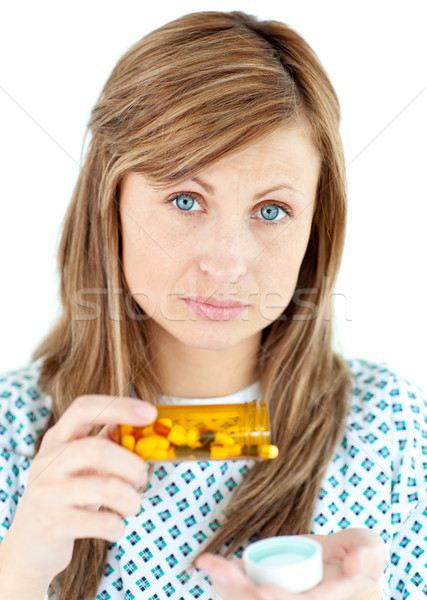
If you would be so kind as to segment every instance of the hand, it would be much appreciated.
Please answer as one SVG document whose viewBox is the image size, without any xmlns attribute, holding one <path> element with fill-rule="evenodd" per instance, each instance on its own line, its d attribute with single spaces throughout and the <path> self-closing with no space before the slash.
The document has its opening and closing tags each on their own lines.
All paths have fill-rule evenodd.
<svg viewBox="0 0 427 600">
<path fill-rule="evenodd" d="M 75 538 L 99 538 L 115 542 L 123 535 L 125 527 L 123 519 L 126 515 L 136 514 L 141 508 L 140 494 L 134 489 L 146 482 L 147 476 L 146 464 L 141 458 L 115 443 L 114 431 L 119 422 L 142 426 L 154 421 L 156 410 L 146 402 L 130 398 L 116 398 L 106 395 L 88 395 L 78 397 L 63 414 L 54 426 L 48 430 L 44 436 L 39 450 L 30 466 L 27 486 L 19 503 L 9 531 L 0 545 L 0 564 L 2 572 L 15 574 L 19 582 L 23 578 L 36 584 L 43 582 L 48 585 L 56 574 L 65 569 L 71 560 Z M 107 424 L 96 436 L 88 436 L 94 426 Z M 111 511 L 95 510 L 102 505 Z M 144 411 L 138 415 L 135 411 L 137 406 Z"/>
<path fill-rule="evenodd" d="M 379 535 L 369 530 L 360 528 L 350 528 L 328 535 L 319 535 L 305 536 L 316 540 L 322 545 L 324 574 L 322 581 L 315 588 L 299 593 L 289 592 L 272 585 L 257 585 L 250 582 L 243 569 L 243 561 L 237 560 L 230 561 L 213 554 L 203 554 L 196 561 L 197 567 L 206 571 L 211 580 L 224 600 L 381 600 L 382 596 L 379 585 L 379 579 L 386 566 L 385 545 Z"/>
</svg>

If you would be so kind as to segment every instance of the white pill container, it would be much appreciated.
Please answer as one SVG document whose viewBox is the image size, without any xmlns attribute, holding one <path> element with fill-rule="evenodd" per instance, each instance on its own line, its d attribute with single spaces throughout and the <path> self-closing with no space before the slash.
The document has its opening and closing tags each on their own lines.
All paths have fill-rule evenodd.
<svg viewBox="0 0 427 600">
<path fill-rule="evenodd" d="M 244 551 L 242 557 L 247 576 L 254 584 L 271 584 L 293 592 L 301 592 L 316 586 L 322 580 L 323 574 L 322 545 L 306 536 L 288 535 L 290 536 L 276 536 L 257 541 L 249 545 Z"/>
</svg>

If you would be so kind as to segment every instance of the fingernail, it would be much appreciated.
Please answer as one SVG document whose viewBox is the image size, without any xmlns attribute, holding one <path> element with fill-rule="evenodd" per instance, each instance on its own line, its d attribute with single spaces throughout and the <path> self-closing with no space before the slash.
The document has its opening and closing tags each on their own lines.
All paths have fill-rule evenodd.
<svg viewBox="0 0 427 600">
<path fill-rule="evenodd" d="M 139 417 L 143 418 L 148 421 L 151 421 L 155 419 L 157 412 L 157 411 L 154 406 L 153 406 L 149 404 L 137 404 L 135 408 L 135 414 Z"/>
</svg>

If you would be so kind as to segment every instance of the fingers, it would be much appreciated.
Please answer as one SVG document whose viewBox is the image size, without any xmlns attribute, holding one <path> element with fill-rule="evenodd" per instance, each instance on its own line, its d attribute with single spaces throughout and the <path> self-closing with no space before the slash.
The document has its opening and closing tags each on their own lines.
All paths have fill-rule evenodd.
<svg viewBox="0 0 427 600">
<path fill-rule="evenodd" d="M 342 556 L 343 562 L 343 572 L 346 576 L 351 577 L 363 574 L 369 577 L 376 578 L 382 573 L 386 566 L 386 555 L 384 542 L 378 534 L 368 529 L 360 528 L 348 528 L 327 536 L 330 543 L 333 544 L 338 551 L 345 550 Z M 327 555 L 331 553 L 332 549 L 328 550 Z"/>
<path fill-rule="evenodd" d="M 387 561 L 385 547 L 383 540 L 378 534 L 368 529 L 360 528 L 349 528 L 327 535 L 314 535 L 310 536 L 322 545 L 324 563 L 332 564 L 336 560 L 344 569 L 346 575 L 350 577 L 359 573 L 367 569 L 373 575 L 381 574 L 386 567 Z"/>
<path fill-rule="evenodd" d="M 58 452 L 54 450 L 46 453 L 37 460 L 37 473 L 32 469 L 32 476 L 35 477 L 42 473 L 51 480 L 63 481 L 66 477 L 86 473 L 100 472 L 117 477 L 129 483 L 135 487 L 139 487 L 147 481 L 147 465 L 139 456 L 114 443 L 107 439 L 95 436 L 76 440 L 71 444 L 64 447 Z"/>
<path fill-rule="evenodd" d="M 58 540 L 62 542 L 67 539 L 71 541 L 81 538 L 97 538 L 106 540 L 112 542 L 119 540 L 124 534 L 126 525 L 123 519 L 119 516 L 112 512 L 102 511 L 95 512 L 82 509 L 70 509 L 64 513 L 64 518 L 55 524 L 55 528 L 54 533 Z"/>
<path fill-rule="evenodd" d="M 102 505 L 117 513 L 123 517 L 139 513 L 141 506 L 141 498 L 139 493 L 129 485 L 114 477 L 85 476 L 68 479 L 65 483 L 59 483 L 52 485 L 50 491 L 58 497 L 62 494 L 65 496 L 67 503 L 75 507 L 82 508 L 86 508 L 92 505 L 98 507 Z"/>
<path fill-rule="evenodd" d="M 323 580 L 319 585 L 306 593 L 307 600 L 315 600 L 326 597 L 330 600 L 339 600 L 343 598 L 352 597 L 368 598 L 376 598 L 379 587 L 378 581 L 383 572 L 386 565 L 386 555 L 384 543 L 381 537 L 370 530 L 361 528 L 350 528 L 325 536 L 316 535 L 312 537 L 321 543 L 323 548 L 324 570 Z"/>
<path fill-rule="evenodd" d="M 45 433 L 46 442 L 67 443 L 75 439 L 87 436 L 94 426 L 122 423 L 138 425 L 146 425 L 152 422 L 156 416 L 156 409 L 147 402 L 137 399 L 125 397 L 115 397 L 107 395 L 92 394 L 78 397 L 63 414 L 54 426 Z"/>
<path fill-rule="evenodd" d="M 256 594 L 256 590 L 252 589 L 253 587 L 239 568 L 230 561 L 210 554 L 204 554 L 199 557 L 196 563 L 198 568 L 205 570 L 208 574 L 214 585 L 224 600 L 252 600 L 261 600 L 261 597 Z"/>
<path fill-rule="evenodd" d="M 372 540 L 369 541 L 369 545 L 362 545 L 351 549 L 349 553 L 345 558 L 343 564 L 343 573 L 348 577 L 353 577 L 363 575 L 375 579 L 384 571 L 386 564 L 386 556 L 384 544 L 380 538 L 379 542 Z"/>
<path fill-rule="evenodd" d="M 251 583 L 243 571 L 241 561 L 235 560 L 231 561 L 215 555 L 206 553 L 201 555 L 196 561 L 197 567 L 206 571 L 221 596 L 225 600 L 296 600 L 299 598 L 295 594 L 289 593 L 274 586 L 257 586 Z"/>
</svg>

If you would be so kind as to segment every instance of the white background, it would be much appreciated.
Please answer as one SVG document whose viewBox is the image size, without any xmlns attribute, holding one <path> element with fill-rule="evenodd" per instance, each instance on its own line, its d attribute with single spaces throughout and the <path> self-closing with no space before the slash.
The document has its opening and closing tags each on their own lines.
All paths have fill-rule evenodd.
<svg viewBox="0 0 427 600">
<path fill-rule="evenodd" d="M 80 0 L 71 2 L 28 1 L 3 4 L 0 10 L 0 132 L 1 199 L 0 220 L 1 293 L 0 298 L 0 371 L 25 365 L 33 349 L 56 320 L 59 311 L 56 253 L 61 223 L 78 174 L 83 137 L 89 113 L 118 58 L 144 34 L 184 14 L 204 10 L 242 10 L 263 19 L 281 20 L 295 29 L 313 47 L 327 71 L 338 94 L 342 109 L 342 133 L 346 158 L 349 195 L 349 220 L 345 253 L 336 292 L 337 337 L 345 357 L 356 356 L 390 364 L 392 368 L 427 390 L 426 346 L 427 324 L 426 310 L 427 142 L 427 61 L 426 10 L 424 1 L 397 2 L 364 0 L 252 1 L 179 2 L 171 4 L 125 0 L 114 2 Z"/>
</svg>

